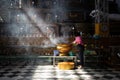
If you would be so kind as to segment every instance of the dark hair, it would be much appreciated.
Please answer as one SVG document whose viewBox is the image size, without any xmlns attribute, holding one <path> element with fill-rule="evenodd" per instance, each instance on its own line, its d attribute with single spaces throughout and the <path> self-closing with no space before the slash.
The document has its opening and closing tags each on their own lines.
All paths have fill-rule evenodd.
<svg viewBox="0 0 120 80">
<path fill-rule="evenodd" d="M 80 33 L 79 32 L 75 32 L 75 36 L 80 36 Z"/>
</svg>

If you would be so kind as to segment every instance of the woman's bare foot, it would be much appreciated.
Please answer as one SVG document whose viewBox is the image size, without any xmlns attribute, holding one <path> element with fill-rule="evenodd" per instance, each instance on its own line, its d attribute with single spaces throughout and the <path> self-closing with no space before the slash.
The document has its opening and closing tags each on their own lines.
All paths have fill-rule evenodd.
<svg viewBox="0 0 120 80">
<path fill-rule="evenodd" d="M 83 68 L 83 67 L 84 66 L 80 65 L 76 68 L 80 69 Z"/>
</svg>

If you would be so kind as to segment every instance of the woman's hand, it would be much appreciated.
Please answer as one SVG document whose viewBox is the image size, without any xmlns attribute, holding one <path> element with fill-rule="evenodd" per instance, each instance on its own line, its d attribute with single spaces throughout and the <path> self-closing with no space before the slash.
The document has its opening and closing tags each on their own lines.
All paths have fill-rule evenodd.
<svg viewBox="0 0 120 80">
<path fill-rule="evenodd" d="M 73 44 L 71 45 L 76 46 L 77 45 L 75 41 L 71 43 Z"/>
</svg>

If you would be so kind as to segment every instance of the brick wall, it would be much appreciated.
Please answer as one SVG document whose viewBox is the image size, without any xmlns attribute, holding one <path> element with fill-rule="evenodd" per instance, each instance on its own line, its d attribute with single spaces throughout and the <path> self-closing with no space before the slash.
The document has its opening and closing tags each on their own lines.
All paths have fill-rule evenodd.
<svg viewBox="0 0 120 80">
<path fill-rule="evenodd" d="M 0 37 L 0 55 L 20 55 L 29 54 L 44 55 L 53 55 L 53 50 L 57 49 L 55 48 L 57 47 L 50 47 L 44 48 L 41 46 L 45 44 L 41 43 L 48 38 L 42 37 L 23 37 L 19 38 L 15 37 Z M 104 47 L 102 48 L 106 49 L 109 47 L 107 46 L 118 45 L 116 46 L 120 45 L 120 37 L 108 37 L 106 38 L 101 38 L 98 40 L 96 40 L 92 38 L 83 38 L 84 42 L 87 46 L 87 48 L 93 48 L 97 45 L 99 47 Z M 71 42 L 75 39 L 72 37 L 68 39 L 70 40 L 69 41 Z"/>
<path fill-rule="evenodd" d="M 52 51 L 57 48 L 54 47 L 42 48 L 42 45 L 44 45 L 42 42 L 47 39 L 44 37 L 23 37 L 19 38 L 15 37 L 0 37 L 0 55 L 17 55 L 32 54 L 47 55 L 52 55 L 53 54 Z"/>
</svg>

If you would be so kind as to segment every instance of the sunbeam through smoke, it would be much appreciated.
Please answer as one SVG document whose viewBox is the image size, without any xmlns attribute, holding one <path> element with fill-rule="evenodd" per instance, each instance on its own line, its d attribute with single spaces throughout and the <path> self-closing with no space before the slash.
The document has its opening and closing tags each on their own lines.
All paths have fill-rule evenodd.
<svg viewBox="0 0 120 80">
<path fill-rule="evenodd" d="M 1 9 L 0 11 L 2 11 L 0 15 L 0 20 L 2 23 L 5 19 L 5 21 L 11 23 L 7 25 L 8 32 L 10 33 L 9 35 L 13 36 L 18 37 L 19 40 L 21 40 L 20 43 L 21 41 L 22 43 L 21 35 L 22 36 L 26 36 L 27 38 L 27 35 L 36 34 L 41 35 L 47 38 L 46 39 L 46 40 L 42 42 L 47 46 L 54 46 L 59 43 L 68 43 L 68 40 L 67 40 L 70 29 L 69 31 L 69 27 L 62 28 L 62 31 L 64 36 L 62 37 L 60 37 L 56 34 L 57 30 L 53 28 L 59 27 L 54 24 L 53 23 L 57 23 L 59 19 L 60 20 L 62 21 L 64 19 L 68 17 L 62 15 L 65 14 L 66 14 L 66 8 L 65 4 L 60 4 L 60 0 L 58 0 L 52 1 L 52 5 L 50 5 L 48 4 L 51 9 L 50 8 L 47 14 L 45 14 L 42 10 L 38 10 L 35 5 L 40 3 L 35 3 L 34 0 L 31 2 L 31 6 L 28 7 L 27 4 L 25 6 L 25 1 L 21 0 L 2 0 L 0 1 Z M 51 21 L 52 19 L 52 24 L 51 25 Z M 51 27 L 51 26 L 55 26 L 56 27 Z M 37 6 L 39 6 L 38 4 Z M 42 15 L 44 14 L 44 16 Z M 67 37 L 65 37 L 66 35 Z M 45 5 L 44 6 L 45 8 Z M 62 11 L 64 12 L 61 12 Z M 6 15 L 8 16 L 5 16 Z"/>
</svg>

